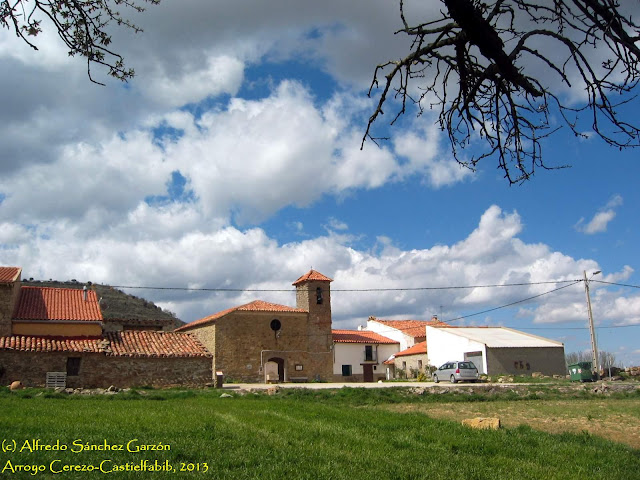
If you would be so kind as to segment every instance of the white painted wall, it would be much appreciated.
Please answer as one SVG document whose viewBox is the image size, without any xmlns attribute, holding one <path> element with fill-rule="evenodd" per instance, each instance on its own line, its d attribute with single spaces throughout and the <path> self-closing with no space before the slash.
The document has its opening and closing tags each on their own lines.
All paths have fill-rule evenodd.
<svg viewBox="0 0 640 480">
<path fill-rule="evenodd" d="M 484 372 L 487 372 L 486 345 L 482 343 L 470 340 L 452 333 L 445 328 L 437 328 L 426 326 L 426 334 L 427 348 L 429 364 L 438 367 L 448 361 L 452 361 L 456 360 L 463 361 L 465 352 L 482 351 L 483 366 L 477 365 L 478 369 Z"/>
<path fill-rule="evenodd" d="M 399 351 L 399 344 L 383 344 L 379 345 L 375 344 L 351 343 L 334 343 L 334 358 L 333 373 L 337 375 L 342 375 L 342 365 L 352 365 L 352 375 L 363 374 L 363 369 L 361 363 L 363 363 L 365 356 L 365 345 L 372 345 L 375 353 L 377 348 L 377 367 L 374 371 L 374 375 L 384 374 L 387 367 L 381 364 L 392 355 Z"/>
<path fill-rule="evenodd" d="M 377 322 L 373 320 L 368 319 L 366 329 L 367 330 L 377 333 L 383 336 L 399 342 L 399 351 L 402 351 L 414 345 L 414 337 L 407 335 L 400 330 L 388 326 Z"/>
</svg>

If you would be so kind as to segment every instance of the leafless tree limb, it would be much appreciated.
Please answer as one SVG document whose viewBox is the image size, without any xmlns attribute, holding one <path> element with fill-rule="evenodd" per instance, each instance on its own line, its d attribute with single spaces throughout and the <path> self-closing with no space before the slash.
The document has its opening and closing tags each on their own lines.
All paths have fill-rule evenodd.
<svg viewBox="0 0 640 480">
<path fill-rule="evenodd" d="M 620 148 L 639 146 L 640 128 L 624 117 L 620 109 L 635 98 L 634 92 L 640 78 L 640 27 L 629 14 L 623 14 L 618 0 L 440 0 L 443 6 L 438 17 L 412 26 L 407 19 L 404 1 L 400 0 L 400 15 L 403 26 L 397 33 L 409 36 L 412 40 L 409 54 L 403 58 L 383 63 L 376 67 L 369 91 L 369 97 L 381 89 L 376 106 L 368 122 L 362 142 L 382 140 L 373 134 L 373 127 L 386 107 L 395 109 L 392 125 L 414 104 L 421 115 L 426 108 L 437 110 L 440 129 L 447 132 L 455 160 L 473 170 L 483 158 L 497 158 L 499 167 L 510 184 L 525 182 L 540 168 L 562 168 L 562 165 L 549 167 L 542 161 L 542 140 L 560 128 L 551 118 L 557 113 L 576 136 L 587 137 L 578 121 L 588 114 L 593 133 L 610 145 Z M 478 154 L 469 156 L 464 149 L 477 139 L 485 140 L 485 149 Z M 568 88 L 579 89 L 585 100 L 581 104 L 567 98 Z"/>
<path fill-rule="evenodd" d="M 140 13 L 145 9 L 135 0 L 0 0 L 0 26 L 13 30 L 19 37 L 37 51 L 37 46 L 29 39 L 42 32 L 42 21 L 39 15 L 47 17 L 56 29 L 59 36 L 68 48 L 70 56 L 80 55 L 86 59 L 88 76 L 91 81 L 103 85 L 92 77 L 91 70 L 92 65 L 102 65 L 108 67 L 110 75 L 125 82 L 134 76 L 134 70 L 125 67 L 123 56 L 110 49 L 111 37 L 108 32 L 108 26 L 113 23 L 140 32 L 140 28 L 122 16 L 117 8 L 124 7 Z M 142 0 L 151 4 L 158 4 L 160 0 Z"/>
</svg>

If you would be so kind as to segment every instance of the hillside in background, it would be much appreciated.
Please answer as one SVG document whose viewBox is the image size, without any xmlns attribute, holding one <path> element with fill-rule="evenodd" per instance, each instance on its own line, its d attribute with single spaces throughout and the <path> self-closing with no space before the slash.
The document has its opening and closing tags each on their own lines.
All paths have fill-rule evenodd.
<svg viewBox="0 0 640 480">
<path fill-rule="evenodd" d="M 26 280 L 22 279 L 22 285 L 43 287 L 83 289 L 85 285 L 90 288 L 95 290 L 99 299 L 104 320 L 115 319 L 140 320 L 174 320 L 176 328 L 185 324 L 172 313 L 164 310 L 150 301 L 133 295 L 128 294 L 116 288 L 106 285 L 87 283 L 82 283 L 75 280 L 67 281 L 42 281 L 30 279 Z"/>
</svg>

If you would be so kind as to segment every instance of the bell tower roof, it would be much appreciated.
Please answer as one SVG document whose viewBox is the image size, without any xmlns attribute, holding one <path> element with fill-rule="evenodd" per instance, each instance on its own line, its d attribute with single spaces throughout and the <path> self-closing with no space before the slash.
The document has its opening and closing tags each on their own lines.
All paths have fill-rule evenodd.
<svg viewBox="0 0 640 480">
<path fill-rule="evenodd" d="M 292 285 L 296 286 L 303 283 L 311 281 L 323 281 L 332 282 L 332 279 L 312 269 L 311 270 L 296 280 Z"/>
</svg>

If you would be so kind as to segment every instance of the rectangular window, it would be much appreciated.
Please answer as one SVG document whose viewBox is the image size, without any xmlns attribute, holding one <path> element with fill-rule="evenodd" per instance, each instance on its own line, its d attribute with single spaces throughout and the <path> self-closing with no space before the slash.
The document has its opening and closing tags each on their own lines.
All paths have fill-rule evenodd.
<svg viewBox="0 0 640 480">
<path fill-rule="evenodd" d="M 402 369 L 405 370 L 406 370 L 406 361 L 403 361 L 402 364 Z"/>
<path fill-rule="evenodd" d="M 418 360 L 418 369 L 422 369 L 423 368 L 423 364 L 422 360 Z"/>
<path fill-rule="evenodd" d="M 342 376 L 351 376 L 352 374 L 352 366 L 350 365 L 342 365 Z"/>
<path fill-rule="evenodd" d="M 365 361 L 372 361 L 374 360 L 373 351 L 373 346 L 369 345 L 366 345 L 365 348 Z"/>
<path fill-rule="evenodd" d="M 78 376 L 79 374 L 81 359 L 80 357 L 68 357 L 67 359 L 67 363 L 66 370 L 67 376 Z"/>
</svg>

